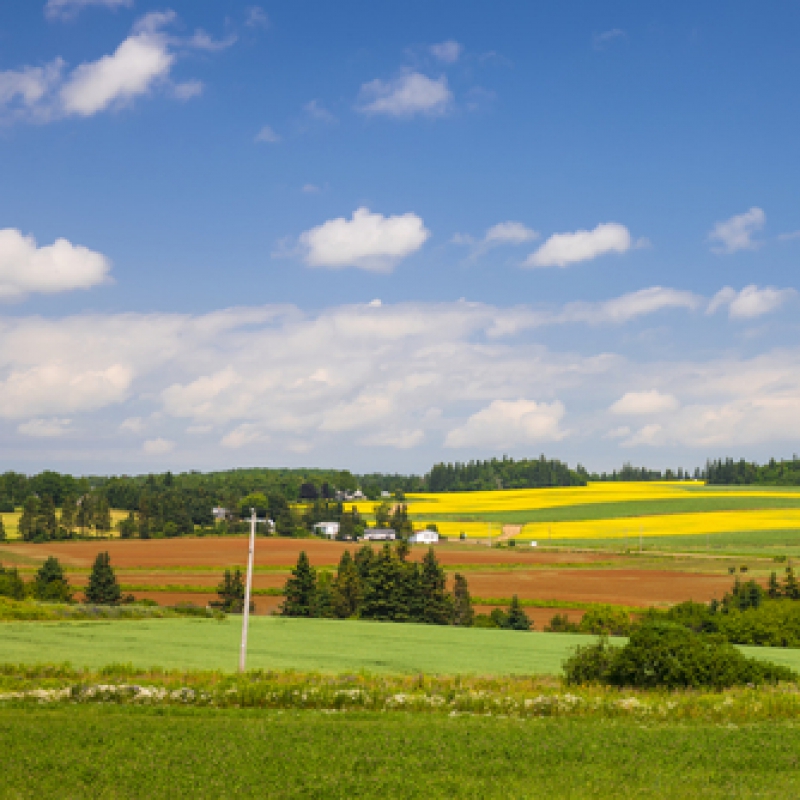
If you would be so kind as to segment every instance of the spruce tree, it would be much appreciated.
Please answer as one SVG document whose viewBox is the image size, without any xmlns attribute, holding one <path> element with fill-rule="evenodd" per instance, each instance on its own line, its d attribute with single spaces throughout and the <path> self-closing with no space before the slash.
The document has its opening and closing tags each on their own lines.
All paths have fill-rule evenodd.
<svg viewBox="0 0 800 800">
<path fill-rule="evenodd" d="M 218 585 L 217 592 L 220 599 L 209 604 L 213 607 L 218 608 L 227 613 L 242 613 L 244 608 L 245 588 L 241 570 L 237 568 L 232 574 L 229 570 L 225 570 L 222 582 Z M 253 605 L 251 601 L 251 612 L 253 609 Z"/>
<path fill-rule="evenodd" d="M 358 614 L 362 599 L 362 582 L 356 565 L 351 556 L 349 550 L 345 550 L 341 557 L 333 587 L 333 604 L 335 615 L 341 618 L 349 618 Z"/>
<path fill-rule="evenodd" d="M 375 558 L 375 553 L 371 546 L 365 544 L 356 552 L 354 560 L 355 565 L 362 583 L 368 578 L 372 564 Z"/>
<path fill-rule="evenodd" d="M 767 592 L 770 599 L 779 599 L 782 595 L 782 591 L 775 572 L 773 571 L 771 574 L 769 579 Z"/>
<path fill-rule="evenodd" d="M 51 556 L 44 563 L 37 573 L 33 585 L 33 593 L 36 598 L 43 601 L 60 602 L 72 602 L 72 593 L 68 581 L 58 560 Z"/>
<path fill-rule="evenodd" d="M 800 599 L 800 584 L 795 576 L 792 566 L 786 569 L 786 576 L 784 582 L 783 596 L 787 598 L 794 600 Z"/>
<path fill-rule="evenodd" d="M 430 624 L 446 625 L 450 623 L 453 609 L 452 600 L 446 589 L 446 577 L 444 571 L 438 563 L 434 550 L 431 546 L 424 557 L 419 573 L 419 592 L 422 602 L 422 612 L 419 621 Z"/>
<path fill-rule="evenodd" d="M 300 551 L 296 567 L 292 570 L 292 576 L 287 581 L 285 587 L 285 600 L 281 607 L 281 614 L 285 616 L 300 617 L 308 617 L 312 615 L 314 604 L 314 597 L 316 589 L 316 575 L 314 570 L 311 566 L 305 551 Z"/>
<path fill-rule="evenodd" d="M 505 628 L 516 630 L 529 630 L 533 627 L 530 620 L 523 610 L 518 598 L 516 594 L 512 596 L 512 601 L 506 616 Z"/>
<path fill-rule="evenodd" d="M 4 569 L 0 563 L 0 596 L 10 597 L 11 599 L 20 600 L 24 599 L 26 594 L 26 587 L 16 568 Z"/>
<path fill-rule="evenodd" d="M 467 627 L 472 626 L 474 619 L 474 612 L 466 578 L 460 574 L 456 574 L 454 580 L 453 603 L 453 624 L 457 626 L 462 626 Z"/>
<path fill-rule="evenodd" d="M 334 599 L 334 584 L 332 575 L 329 571 L 323 570 L 317 577 L 316 586 L 311 605 L 311 611 L 310 616 L 320 618 L 331 618 L 335 616 Z"/>
<path fill-rule="evenodd" d="M 118 605 L 121 598 L 121 591 L 112 567 L 111 566 L 108 552 L 98 554 L 93 566 L 85 593 L 86 601 L 90 603 L 101 605 Z"/>
<path fill-rule="evenodd" d="M 405 566 L 396 556 L 387 543 L 370 561 L 367 575 L 364 582 L 364 597 L 361 610 L 361 618 L 391 621 L 407 621 L 409 617 L 409 598 L 404 590 Z"/>
</svg>

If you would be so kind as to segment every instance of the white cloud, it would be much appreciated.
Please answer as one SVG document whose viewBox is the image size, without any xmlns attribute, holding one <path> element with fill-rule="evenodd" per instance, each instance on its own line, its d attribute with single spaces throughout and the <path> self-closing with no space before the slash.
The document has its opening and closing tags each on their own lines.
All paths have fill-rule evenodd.
<svg viewBox="0 0 800 800">
<path fill-rule="evenodd" d="M 392 447 L 396 449 L 405 450 L 419 446 L 425 439 L 425 435 L 424 431 L 420 429 L 396 432 L 388 431 L 361 440 L 361 444 L 372 446 Z"/>
<path fill-rule="evenodd" d="M 314 184 L 307 183 L 303 185 L 301 191 L 306 194 L 318 194 L 322 191 L 320 187 Z"/>
<path fill-rule="evenodd" d="M 593 35 L 593 44 L 595 49 L 600 50 L 604 48 L 614 41 L 626 38 L 626 34 L 624 30 L 617 28 L 615 28 Z"/>
<path fill-rule="evenodd" d="M 445 440 L 445 446 L 452 448 L 509 448 L 549 441 L 558 441 L 568 434 L 559 427 L 565 412 L 563 404 L 557 401 L 550 404 L 519 399 L 515 401 L 495 400 L 489 405 L 469 417 L 465 424 L 450 431 Z"/>
<path fill-rule="evenodd" d="M 655 422 L 642 427 L 626 440 L 622 442 L 621 446 L 626 447 L 643 446 L 641 445 L 656 446 L 664 443 L 663 427 Z"/>
<path fill-rule="evenodd" d="M 457 62 L 463 50 L 463 46 L 455 40 L 448 40 L 443 42 L 436 44 L 430 46 L 430 51 L 433 56 L 444 63 L 451 64 Z"/>
<path fill-rule="evenodd" d="M 489 244 L 512 244 L 517 245 L 534 240 L 539 237 L 539 233 L 527 227 L 522 223 L 511 221 L 496 224 L 487 230 L 484 239 L 484 243 Z"/>
<path fill-rule="evenodd" d="M 140 417 L 131 417 L 124 420 L 119 427 L 121 431 L 137 434 L 142 432 L 146 427 L 145 421 Z"/>
<path fill-rule="evenodd" d="M 269 28 L 269 17 L 263 9 L 257 6 L 247 8 L 245 24 L 249 27 L 254 28 Z"/>
<path fill-rule="evenodd" d="M 368 115 L 383 115 L 395 117 L 409 117 L 419 114 L 431 116 L 441 116 L 449 111 L 453 102 L 453 95 L 449 88 L 446 76 L 434 79 L 417 72 L 407 72 L 390 81 L 377 79 L 362 85 L 357 109 L 362 113 Z"/>
<path fill-rule="evenodd" d="M 74 18 L 82 10 L 89 7 L 101 7 L 114 10 L 120 8 L 129 8 L 133 6 L 134 0 L 48 0 L 45 9 L 45 16 L 49 19 L 61 19 L 61 20 Z"/>
<path fill-rule="evenodd" d="M 255 137 L 255 142 L 275 143 L 280 142 L 281 138 L 273 129 L 270 125 L 264 125 Z"/>
<path fill-rule="evenodd" d="M 781 234 L 778 237 L 779 240 L 784 241 L 789 241 L 793 240 L 800 239 L 800 230 L 795 231 Z"/>
<path fill-rule="evenodd" d="M 80 65 L 72 73 L 59 92 L 65 113 L 90 116 L 113 105 L 129 103 L 135 97 L 148 93 L 157 82 L 165 80 L 175 60 L 175 55 L 169 52 L 167 39 L 161 32 L 161 28 L 174 19 L 174 13 L 164 14 L 151 13 L 145 16 L 136 26 L 136 32 L 121 43 L 113 54 L 104 56 L 97 61 Z"/>
<path fill-rule="evenodd" d="M 766 217 L 764 211 L 757 207 L 752 207 L 748 212 L 734 216 L 727 220 L 716 223 L 708 237 L 710 241 L 718 243 L 712 249 L 715 253 L 730 254 L 745 249 L 755 249 L 760 243 L 753 240 L 753 236 L 764 228 Z"/>
<path fill-rule="evenodd" d="M 611 406 L 610 411 L 616 414 L 637 415 L 669 412 L 676 410 L 679 406 L 679 402 L 675 396 L 654 389 L 640 392 L 628 392 Z"/>
<path fill-rule="evenodd" d="M 732 287 L 725 287 L 715 294 L 707 308 L 707 314 L 713 314 L 722 307 L 727 306 L 730 319 L 753 319 L 775 311 L 786 302 L 797 295 L 797 291 L 791 288 L 779 289 L 772 287 L 759 288 L 755 285 L 749 285 L 737 293 Z"/>
<path fill-rule="evenodd" d="M 608 431 L 606 434 L 602 435 L 604 439 L 615 439 L 624 438 L 630 436 L 631 430 L 629 426 L 621 426 Z"/>
<path fill-rule="evenodd" d="M 76 289 L 87 289 L 106 282 L 111 265 L 106 257 L 83 246 L 71 244 L 67 239 L 59 238 L 51 245 L 39 247 L 32 236 L 24 236 L 18 229 L 0 229 L 0 300 L 18 300 L 31 293 L 53 293 Z"/>
<path fill-rule="evenodd" d="M 421 218 L 413 213 L 386 217 L 362 207 L 355 211 L 351 220 L 340 218 L 330 220 L 302 234 L 299 241 L 305 253 L 307 266 L 333 268 L 353 267 L 376 272 L 389 272 L 399 262 L 421 248 L 430 235 Z"/>
<path fill-rule="evenodd" d="M 71 423 L 71 419 L 53 418 L 35 418 L 18 425 L 17 430 L 23 435 L 35 438 L 56 438 L 64 436 L 72 431 Z"/>
<path fill-rule="evenodd" d="M 175 448 L 175 442 L 160 437 L 158 438 L 145 441 L 142 446 L 143 452 L 149 455 L 163 455 L 172 452 Z"/>
<path fill-rule="evenodd" d="M 309 118 L 327 124 L 333 124 L 337 122 L 337 118 L 329 111 L 325 108 L 319 100 L 314 99 L 305 104 L 304 110 Z"/>
<path fill-rule="evenodd" d="M 630 233 L 626 227 L 617 223 L 601 223 L 593 231 L 581 230 L 572 233 L 554 234 L 535 252 L 530 255 L 525 262 L 525 266 L 534 267 L 565 267 L 571 264 L 594 259 L 609 252 L 623 253 L 629 250 L 632 245 Z"/>
<path fill-rule="evenodd" d="M 65 63 L 60 57 L 43 67 L 26 67 L 0 73 L 0 118 L 44 122 L 72 115 L 88 117 L 103 111 L 130 105 L 136 98 L 149 94 L 160 86 L 177 99 L 186 100 L 202 93 L 203 85 L 199 80 L 188 80 L 173 85 L 169 76 L 181 51 L 200 50 L 214 52 L 230 46 L 235 40 L 234 35 L 218 41 L 199 29 L 189 38 L 169 37 L 164 29 L 178 18 L 172 11 L 146 13 L 135 23 L 130 34 L 113 52 L 94 61 L 81 64 L 65 75 Z M 52 4 L 59 16 L 70 15 L 86 5 L 115 5 L 110 2 L 77 1 Z"/>
<path fill-rule="evenodd" d="M 231 449 L 238 449 L 256 444 L 262 444 L 269 441 L 269 436 L 257 425 L 247 423 L 238 426 L 223 437 L 220 442 L 222 446 Z"/>
<path fill-rule="evenodd" d="M 203 83 L 198 80 L 192 80 L 180 83 L 174 85 L 173 90 L 174 96 L 180 100 L 185 101 L 201 95 L 203 91 L 204 87 Z"/>
</svg>

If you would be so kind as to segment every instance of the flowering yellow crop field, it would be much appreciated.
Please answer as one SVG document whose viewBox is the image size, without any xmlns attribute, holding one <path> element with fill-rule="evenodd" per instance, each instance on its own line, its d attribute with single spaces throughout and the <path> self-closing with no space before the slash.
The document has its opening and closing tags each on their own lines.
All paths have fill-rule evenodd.
<svg viewBox="0 0 800 800">
<path fill-rule="evenodd" d="M 728 498 L 734 493 L 738 497 L 778 497 L 797 498 L 800 506 L 800 492 L 789 489 L 753 488 L 731 490 L 727 488 L 706 487 L 700 482 L 605 482 L 591 483 L 583 487 L 563 487 L 536 489 L 508 490 L 450 493 L 409 494 L 407 498 L 408 512 L 414 518 L 435 515 L 445 515 L 452 516 L 537 509 L 556 508 L 579 505 L 660 500 L 721 497 Z"/>
<path fill-rule="evenodd" d="M 800 509 L 771 509 L 767 510 L 715 511 L 683 514 L 665 514 L 661 515 L 543 523 L 528 523 L 524 527 L 520 536 L 545 542 L 549 539 L 636 538 L 641 533 L 643 537 L 732 533 L 749 531 L 800 530 Z"/>
</svg>

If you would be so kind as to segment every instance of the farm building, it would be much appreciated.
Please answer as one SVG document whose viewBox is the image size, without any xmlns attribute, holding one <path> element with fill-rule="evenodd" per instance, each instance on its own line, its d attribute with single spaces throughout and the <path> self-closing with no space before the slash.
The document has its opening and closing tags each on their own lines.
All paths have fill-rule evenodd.
<svg viewBox="0 0 800 800">
<path fill-rule="evenodd" d="M 365 529 L 362 539 L 369 541 L 388 541 L 395 540 L 396 536 L 394 529 L 382 528 Z"/>
<path fill-rule="evenodd" d="M 438 532 L 430 530 L 419 530 L 411 534 L 409 538 L 409 543 L 414 543 L 431 544 L 438 543 L 439 539 L 439 535 Z"/>
<path fill-rule="evenodd" d="M 340 525 L 338 522 L 320 522 L 314 525 L 314 530 L 319 535 L 325 536 L 332 539 L 339 535 Z"/>
</svg>

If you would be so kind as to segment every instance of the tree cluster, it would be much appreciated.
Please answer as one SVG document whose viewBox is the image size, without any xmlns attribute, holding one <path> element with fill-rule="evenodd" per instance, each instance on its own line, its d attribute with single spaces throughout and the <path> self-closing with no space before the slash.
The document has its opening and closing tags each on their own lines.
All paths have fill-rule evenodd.
<svg viewBox="0 0 800 800">
<path fill-rule="evenodd" d="M 425 488 L 431 492 L 466 491 L 549 487 L 558 486 L 578 486 L 587 484 L 587 476 L 585 471 L 572 470 L 565 464 L 556 460 L 547 460 L 543 455 L 538 459 L 528 459 L 516 460 L 506 457 L 482 461 L 471 461 L 467 463 L 437 463 L 425 477 Z"/>
<path fill-rule="evenodd" d="M 709 484 L 732 485 L 760 484 L 769 485 L 800 485 L 800 460 L 796 455 L 790 460 L 783 460 L 777 461 L 773 458 L 763 465 L 741 459 L 737 462 L 730 458 L 707 461 L 703 476 Z"/>
<path fill-rule="evenodd" d="M 281 615 L 297 617 L 354 618 L 386 621 L 468 626 L 473 622 L 472 606 L 466 579 L 460 575 L 455 576 L 453 592 L 448 591 L 445 572 L 438 562 L 431 547 L 420 562 L 408 561 L 408 546 L 401 542 L 395 547 L 385 546 L 377 552 L 368 546 L 361 547 L 352 557 L 349 550 L 343 553 L 335 576 L 326 571 L 318 573 L 311 565 L 305 552 L 301 552 L 297 564 L 285 586 L 285 600 L 281 608 Z"/>
<path fill-rule="evenodd" d="M 4 569 L 0 564 L 0 595 L 17 600 L 31 598 L 46 602 L 61 602 L 68 603 L 72 601 L 73 592 L 60 564 L 56 558 L 50 556 L 44 563 L 30 582 L 26 583 L 15 568 Z"/>
</svg>

